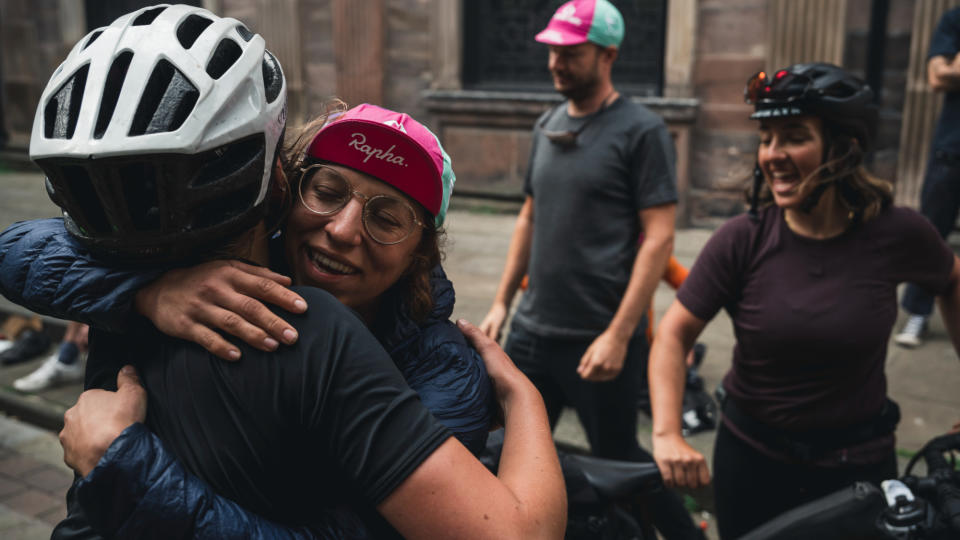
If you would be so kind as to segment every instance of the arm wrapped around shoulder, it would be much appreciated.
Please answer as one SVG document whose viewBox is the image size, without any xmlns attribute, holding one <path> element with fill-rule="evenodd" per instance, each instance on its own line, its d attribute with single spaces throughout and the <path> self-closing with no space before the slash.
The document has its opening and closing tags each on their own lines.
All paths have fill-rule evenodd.
<svg viewBox="0 0 960 540">
<path fill-rule="evenodd" d="M 132 318 L 134 294 L 162 273 L 163 268 L 120 269 L 97 259 L 69 234 L 60 218 L 16 222 L 0 234 L 0 293 L 11 301 L 40 314 L 86 323 L 92 326 L 116 332 L 124 331 Z"/>
</svg>

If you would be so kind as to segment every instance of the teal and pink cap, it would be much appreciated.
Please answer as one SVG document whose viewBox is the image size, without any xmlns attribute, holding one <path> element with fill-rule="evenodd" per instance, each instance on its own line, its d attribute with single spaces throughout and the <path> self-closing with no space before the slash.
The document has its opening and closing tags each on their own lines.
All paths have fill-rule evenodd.
<svg viewBox="0 0 960 540">
<path fill-rule="evenodd" d="M 589 41 L 603 47 L 618 47 L 624 38 L 624 23 L 621 13 L 607 0 L 572 0 L 561 5 L 556 11 L 545 29 L 535 36 L 536 41 L 547 44 L 564 46 L 581 44 Z"/>
<path fill-rule="evenodd" d="M 307 155 L 312 158 L 343 165 L 370 175 L 393 186 L 418 202 L 435 217 L 435 223 L 438 228 L 444 221 L 455 179 L 450 158 L 443 149 L 438 139 L 430 130 L 408 115 L 368 104 L 362 104 L 334 117 L 316 135 L 308 148 Z"/>
</svg>

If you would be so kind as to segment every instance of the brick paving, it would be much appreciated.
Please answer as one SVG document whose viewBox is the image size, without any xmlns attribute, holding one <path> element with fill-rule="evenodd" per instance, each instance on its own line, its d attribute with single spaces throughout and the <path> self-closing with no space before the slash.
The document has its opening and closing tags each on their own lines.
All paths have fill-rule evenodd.
<svg viewBox="0 0 960 540">
<path fill-rule="evenodd" d="M 14 418 L 0 414 L 0 538 L 29 540 L 49 538 L 54 525 L 66 516 L 65 494 L 74 474 L 63 463 L 57 436 L 52 432 L 34 427 Z"/>
</svg>

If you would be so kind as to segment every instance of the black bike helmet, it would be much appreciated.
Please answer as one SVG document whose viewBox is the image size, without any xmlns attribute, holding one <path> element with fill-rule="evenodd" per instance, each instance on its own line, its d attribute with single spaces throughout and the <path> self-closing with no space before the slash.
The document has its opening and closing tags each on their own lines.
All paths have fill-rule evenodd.
<svg viewBox="0 0 960 540">
<path fill-rule="evenodd" d="M 116 259 L 144 262 L 171 259 L 198 253 L 249 228 L 263 217 L 269 184 L 286 119 L 285 81 L 278 61 L 265 49 L 264 40 L 235 19 L 218 17 L 206 10 L 182 5 L 158 5 L 128 14 L 82 38 L 48 81 L 36 112 L 29 155 L 45 171 L 48 195 L 63 211 L 67 229 L 92 250 Z"/>
<path fill-rule="evenodd" d="M 836 65 L 825 63 L 806 63 L 793 65 L 777 71 L 772 76 L 760 71 L 748 81 L 744 92 L 746 103 L 754 105 L 755 111 L 749 118 L 756 119 L 810 115 L 820 117 L 831 127 L 842 131 L 856 138 L 864 152 L 870 150 L 878 121 L 878 108 L 874 101 L 874 93 L 866 83 Z"/>
<path fill-rule="evenodd" d="M 744 90 L 744 101 L 756 108 L 749 118 L 758 119 L 803 116 L 815 116 L 821 118 L 830 133 L 842 134 L 856 139 L 862 151 L 866 152 L 871 149 L 879 118 L 878 110 L 872 89 L 863 81 L 836 65 L 818 62 L 797 64 L 778 70 L 771 75 L 761 71 L 749 79 Z M 754 170 L 752 192 L 749 213 L 755 220 L 758 214 L 758 197 L 764 176 L 757 164 Z M 827 185 L 822 185 L 807 200 L 805 206 L 812 209 Z"/>
</svg>

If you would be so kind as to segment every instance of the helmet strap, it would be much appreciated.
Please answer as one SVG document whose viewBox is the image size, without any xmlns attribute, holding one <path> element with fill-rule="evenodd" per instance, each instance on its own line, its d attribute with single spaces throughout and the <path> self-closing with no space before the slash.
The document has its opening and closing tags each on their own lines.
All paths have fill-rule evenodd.
<svg viewBox="0 0 960 540">
<path fill-rule="evenodd" d="M 827 181 L 819 184 L 808 197 L 805 198 L 800 205 L 800 210 L 808 215 L 816 207 L 823 195 L 833 181 Z"/>
<path fill-rule="evenodd" d="M 756 222 L 759 220 L 758 208 L 759 204 L 759 196 L 763 181 L 764 181 L 763 173 L 758 163 L 755 163 L 755 167 L 753 173 L 753 183 L 749 210 L 748 214 L 751 221 Z"/>
</svg>

